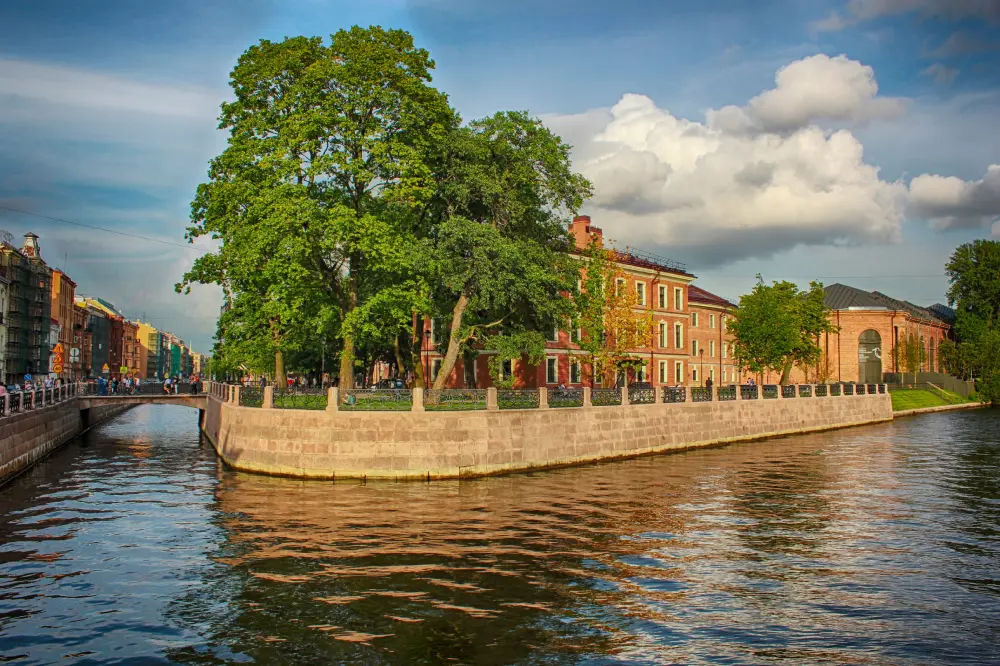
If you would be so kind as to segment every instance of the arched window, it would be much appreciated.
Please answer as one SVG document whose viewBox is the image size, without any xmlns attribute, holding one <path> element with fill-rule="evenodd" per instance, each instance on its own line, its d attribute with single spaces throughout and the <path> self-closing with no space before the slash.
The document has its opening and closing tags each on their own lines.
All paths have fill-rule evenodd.
<svg viewBox="0 0 1000 666">
<path fill-rule="evenodd" d="M 882 379 L 882 362 L 881 337 L 877 330 L 870 329 L 863 332 L 858 338 L 858 355 L 859 383 L 880 383 Z"/>
</svg>

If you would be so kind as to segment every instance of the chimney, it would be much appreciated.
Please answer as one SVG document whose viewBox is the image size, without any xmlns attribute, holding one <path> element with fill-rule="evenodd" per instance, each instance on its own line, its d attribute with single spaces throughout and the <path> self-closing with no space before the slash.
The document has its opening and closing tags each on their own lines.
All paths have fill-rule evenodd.
<svg viewBox="0 0 1000 666">
<path fill-rule="evenodd" d="M 591 225 L 591 220 L 590 216 L 584 215 L 579 215 L 574 218 L 570 226 L 570 231 L 574 234 L 575 240 L 576 248 L 580 250 L 586 249 L 593 237 L 599 245 L 602 243 L 602 229 Z"/>
<path fill-rule="evenodd" d="M 27 257 L 40 259 L 40 249 L 37 242 L 38 237 L 36 234 L 29 232 L 24 235 L 24 244 L 21 252 Z"/>
</svg>

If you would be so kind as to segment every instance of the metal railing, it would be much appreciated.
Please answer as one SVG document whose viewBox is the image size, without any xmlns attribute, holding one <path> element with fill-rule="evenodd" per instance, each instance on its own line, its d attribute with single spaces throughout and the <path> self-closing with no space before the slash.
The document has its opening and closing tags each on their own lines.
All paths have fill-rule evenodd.
<svg viewBox="0 0 1000 666">
<path fill-rule="evenodd" d="M 662 392 L 663 394 L 663 402 L 673 404 L 686 402 L 687 394 L 685 387 L 664 387 Z"/>
<path fill-rule="evenodd" d="M 550 408 L 582 407 L 584 400 L 584 389 L 568 388 L 548 390 L 548 404 Z"/>
<path fill-rule="evenodd" d="M 608 406 L 621 405 L 621 388 L 593 388 L 591 392 L 591 402 L 592 406 Z"/>
<path fill-rule="evenodd" d="M 796 385 L 781 385 L 781 394 L 782 398 L 794 398 L 797 396 L 796 389 Z"/>
<path fill-rule="evenodd" d="M 429 389 L 424 392 L 424 409 L 430 411 L 448 411 L 483 410 L 487 408 L 488 393 L 487 389 Z"/>
<path fill-rule="evenodd" d="M 531 409 L 538 408 L 540 404 L 540 395 L 538 389 L 499 389 L 497 392 L 498 405 L 499 409 Z"/>
<path fill-rule="evenodd" d="M 628 390 L 629 404 L 655 404 L 655 389 L 649 388 L 630 387 Z"/>
<path fill-rule="evenodd" d="M 690 387 L 692 402 L 703 402 L 712 401 L 713 398 L 711 389 L 703 387 Z"/>
<path fill-rule="evenodd" d="M 737 397 L 737 387 L 734 385 L 729 385 L 727 386 L 718 386 L 716 390 L 716 399 L 719 401 L 735 401 Z"/>
<path fill-rule="evenodd" d="M 759 387 L 756 385 L 740 385 L 740 395 L 742 400 L 756 400 L 760 398 Z"/>
<path fill-rule="evenodd" d="M 806 384 L 798 385 L 798 397 L 812 397 L 812 385 Z"/>
<path fill-rule="evenodd" d="M 301 387 L 287 387 L 285 388 L 275 388 L 273 395 L 273 405 L 275 409 L 288 409 L 325 410 L 328 402 L 326 390 Z M 240 387 L 240 393 L 247 389 L 249 387 Z"/>
<path fill-rule="evenodd" d="M 779 397 L 780 389 L 780 385 L 762 385 L 762 395 L 763 399 L 776 399 Z"/>
<path fill-rule="evenodd" d="M 339 409 L 351 411 L 408 411 L 412 409 L 412 391 L 404 389 L 347 389 L 340 392 L 339 398 L 340 402 Z M 322 391 L 322 407 L 317 400 L 311 409 L 325 409 L 327 405 L 327 391 L 323 389 L 307 389 L 311 391 L 317 390 Z M 277 406 L 277 394 L 275 394 L 275 406 Z"/>
<path fill-rule="evenodd" d="M 239 405 L 246 407 L 251 407 L 260 408 L 263 404 L 264 390 L 258 385 L 253 386 L 241 386 L 239 394 Z"/>
<path fill-rule="evenodd" d="M 826 397 L 828 394 L 828 388 L 826 384 L 817 384 L 815 387 L 815 397 Z"/>
<path fill-rule="evenodd" d="M 840 384 L 843 391 L 843 396 L 854 395 L 854 384 Z"/>
<path fill-rule="evenodd" d="M 76 384 L 65 384 L 60 386 L 8 392 L 0 396 L 0 418 L 45 407 L 65 401 L 78 395 L 78 388 Z"/>
<path fill-rule="evenodd" d="M 842 396 L 842 386 L 839 384 L 831 384 L 829 387 L 829 394 L 832 396 Z"/>
</svg>

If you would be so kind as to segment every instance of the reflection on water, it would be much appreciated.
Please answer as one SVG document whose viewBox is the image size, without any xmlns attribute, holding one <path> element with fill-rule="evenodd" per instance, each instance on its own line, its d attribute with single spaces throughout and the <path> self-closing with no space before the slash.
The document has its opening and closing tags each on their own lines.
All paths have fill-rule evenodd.
<svg viewBox="0 0 1000 666">
<path fill-rule="evenodd" d="M 198 439 L 195 412 L 178 407 L 142 407 L 63 450 L 0 492 L 0 657 L 23 663 L 476 663 L 641 663 L 938 664 L 999 662 L 1000 580 L 1000 415 L 988 412 L 931 415 L 884 425 L 594 466 L 463 482 L 336 484 L 250 476 L 225 470 Z"/>
</svg>

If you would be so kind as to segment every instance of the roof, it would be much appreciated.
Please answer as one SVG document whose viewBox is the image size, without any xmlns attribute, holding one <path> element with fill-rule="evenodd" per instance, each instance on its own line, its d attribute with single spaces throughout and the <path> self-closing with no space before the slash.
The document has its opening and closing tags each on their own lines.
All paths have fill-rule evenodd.
<svg viewBox="0 0 1000 666">
<path fill-rule="evenodd" d="M 847 310 L 852 308 L 869 309 L 884 309 L 888 311 L 906 312 L 913 318 L 923 322 L 941 324 L 949 324 L 953 323 L 929 308 L 924 308 L 904 300 L 899 300 L 877 291 L 869 292 L 838 283 L 824 287 L 825 296 L 824 300 L 826 305 L 833 310 Z"/>
<path fill-rule="evenodd" d="M 945 305 L 939 303 L 926 308 L 937 317 L 949 323 L 954 323 L 956 315 L 954 309 Z"/>
<path fill-rule="evenodd" d="M 689 285 L 688 290 L 688 302 L 694 302 L 703 303 L 725 307 L 737 307 L 733 303 L 722 297 L 714 294 L 694 285 Z"/>
</svg>

